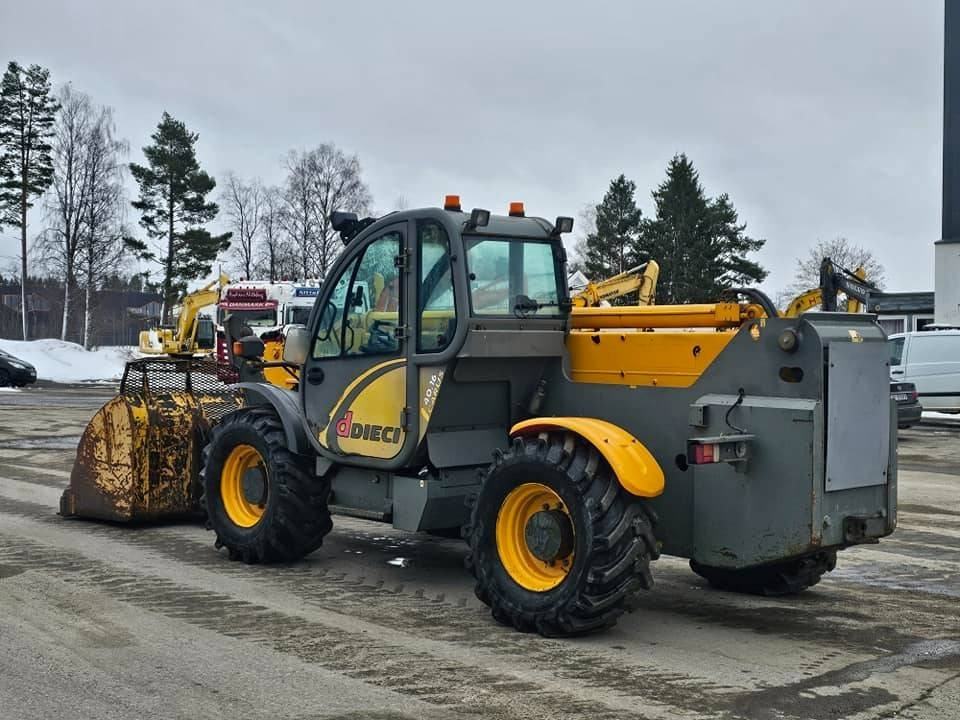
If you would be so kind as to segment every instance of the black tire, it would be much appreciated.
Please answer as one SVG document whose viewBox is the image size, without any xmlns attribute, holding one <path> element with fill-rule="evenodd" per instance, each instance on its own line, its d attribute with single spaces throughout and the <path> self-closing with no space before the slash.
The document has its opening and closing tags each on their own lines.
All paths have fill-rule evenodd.
<svg viewBox="0 0 960 720">
<path fill-rule="evenodd" d="M 653 585 L 649 565 L 659 554 L 653 528 L 655 517 L 644 502 L 623 490 L 606 461 L 592 446 L 573 434 L 545 433 L 537 437 L 516 438 L 507 453 L 498 452 L 483 481 L 464 534 L 471 548 L 466 563 L 476 579 L 475 595 L 490 608 L 495 620 L 525 632 L 538 632 L 545 636 L 572 636 L 611 627 L 623 613 L 633 609 L 637 594 Z M 497 523 L 501 508 L 515 489 L 533 484 L 544 485 L 561 499 L 572 528 L 572 564 L 559 584 L 542 592 L 521 585 L 505 567 L 497 541 Z"/>
<path fill-rule="evenodd" d="M 226 547 L 231 559 L 252 563 L 271 563 L 296 561 L 317 549 L 333 526 L 328 506 L 330 481 L 313 477 L 306 462 L 287 448 L 282 423 L 271 409 L 242 409 L 231 414 L 213 428 L 210 442 L 203 451 L 203 468 L 201 472 L 202 495 L 201 502 L 207 514 L 207 527 L 217 532 L 216 548 Z M 239 525 L 228 513 L 221 488 L 224 465 L 235 449 L 241 447 L 254 449 L 263 463 L 257 467 L 265 469 L 265 500 L 258 505 L 262 514 L 251 527 Z"/>
<path fill-rule="evenodd" d="M 750 594 L 769 596 L 782 596 L 796 594 L 818 583 L 824 574 L 834 569 L 836 565 L 836 550 L 828 550 L 780 563 L 736 570 L 703 565 L 691 559 L 690 566 L 693 571 L 705 579 L 713 586 L 719 589 Z"/>
<path fill-rule="evenodd" d="M 8 371 L 4 369 L 0 369 L 0 387 L 12 386 L 12 385 Z"/>
</svg>

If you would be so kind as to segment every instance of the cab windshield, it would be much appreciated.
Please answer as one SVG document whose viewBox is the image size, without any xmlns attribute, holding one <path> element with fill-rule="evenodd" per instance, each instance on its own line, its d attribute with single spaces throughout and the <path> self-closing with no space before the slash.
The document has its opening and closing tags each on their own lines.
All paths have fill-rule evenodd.
<svg viewBox="0 0 960 720">
<path fill-rule="evenodd" d="M 244 324 L 252 328 L 276 327 L 278 325 L 277 318 L 277 312 L 275 308 L 261 309 L 232 309 L 226 310 L 221 307 L 218 311 L 218 318 L 219 324 L 223 325 L 224 318 L 227 314 L 240 316 L 243 320 Z"/>
<path fill-rule="evenodd" d="M 562 315 L 559 302 L 558 268 L 555 262 L 552 242 L 526 239 L 482 236 L 465 236 L 471 303 L 474 315 L 535 315 L 539 317 Z"/>
<path fill-rule="evenodd" d="M 288 307 L 286 311 L 286 317 L 285 324 L 298 324 L 307 325 L 312 308 L 312 306 L 300 306 Z"/>
</svg>

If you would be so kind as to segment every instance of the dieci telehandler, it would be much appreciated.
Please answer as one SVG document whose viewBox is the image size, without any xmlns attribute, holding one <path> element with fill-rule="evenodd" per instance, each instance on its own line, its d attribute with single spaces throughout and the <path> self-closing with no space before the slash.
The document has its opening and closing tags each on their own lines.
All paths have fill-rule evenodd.
<svg viewBox="0 0 960 720">
<path fill-rule="evenodd" d="M 200 496 L 218 547 L 248 564 L 293 561 L 319 548 L 337 513 L 382 521 L 405 530 L 445 534 L 462 528 L 477 594 L 499 622 L 551 636 L 573 635 L 611 626 L 652 583 L 650 564 L 661 552 L 689 558 L 692 569 L 716 586 L 750 593 L 789 594 L 811 586 L 835 565 L 837 550 L 887 536 L 896 522 L 896 458 L 884 333 L 871 315 L 809 313 L 782 319 L 765 295 L 747 288 L 714 304 L 659 306 L 594 307 L 596 296 L 573 304 L 566 285 L 566 257 L 561 239 L 573 220 L 528 218 L 518 203 L 503 217 L 478 209 L 466 214 L 452 195 L 443 208 L 396 212 L 376 221 L 336 212 L 331 220 L 347 244 L 322 288 L 307 325 L 288 334 L 284 360 L 299 369 L 300 386 L 290 391 L 263 382 L 262 341 L 226 320 L 233 360 L 241 377 L 236 396 L 199 385 L 194 368 L 132 369 L 127 402 L 157 416 L 179 415 L 184 443 L 167 436 L 126 452 L 147 469 L 118 488 L 149 508 L 155 462 L 163 466 L 166 484 Z M 104 462 L 98 471 L 123 476 L 128 468 Z M 126 428 L 118 423 L 114 443 L 121 446 Z"/>
</svg>

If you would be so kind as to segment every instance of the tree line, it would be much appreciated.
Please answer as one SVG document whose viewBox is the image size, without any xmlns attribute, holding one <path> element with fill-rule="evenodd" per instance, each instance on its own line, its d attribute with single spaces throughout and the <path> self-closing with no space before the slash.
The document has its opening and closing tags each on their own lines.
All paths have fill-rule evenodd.
<svg viewBox="0 0 960 720">
<path fill-rule="evenodd" d="M 248 278 L 323 277 L 338 253 L 340 243 L 328 220 L 333 208 L 366 213 L 372 201 L 357 158 L 326 142 L 310 150 L 291 150 L 282 162 L 287 175 L 279 186 L 266 186 L 259 179 L 245 180 L 230 171 L 218 192 L 216 179 L 200 167 L 196 152 L 199 135 L 165 111 L 149 144 L 143 147 L 144 163 L 129 162 L 129 143 L 118 135 L 112 108 L 100 105 L 68 83 L 54 92 L 47 68 L 10 61 L 0 84 L 0 225 L 19 231 L 20 253 L 20 303 L 22 339 L 29 339 L 30 279 L 40 272 L 63 282 L 61 339 L 66 339 L 78 312 L 83 316 L 81 343 L 90 346 L 94 319 L 92 295 L 132 259 L 146 260 L 158 271 L 144 273 L 143 286 L 161 294 L 165 320 L 191 281 L 210 275 L 215 261 L 227 260 L 228 269 Z M 31 239 L 27 225 L 35 204 L 41 214 L 41 230 Z M 128 220 L 130 208 L 135 211 L 143 235 L 137 238 Z M 215 234 L 207 227 L 220 215 L 228 231 Z M 136 199 L 127 197 L 126 180 L 132 177 L 139 191 Z"/>
<path fill-rule="evenodd" d="M 222 260 L 236 277 L 269 279 L 324 277 L 342 246 L 328 219 L 334 209 L 367 214 L 372 201 L 357 158 L 326 142 L 308 150 L 290 150 L 281 163 L 286 177 L 276 186 L 228 170 L 219 189 L 215 178 L 201 168 L 196 153 L 199 135 L 165 111 L 143 152 L 144 163 L 129 162 L 129 143 L 118 135 L 113 111 L 67 83 L 54 92 L 46 68 L 10 61 L 0 83 L 0 224 L 20 231 L 20 279 L 46 272 L 63 282 L 61 338 L 65 339 L 77 313 L 83 316 L 81 342 L 90 345 L 94 320 L 92 294 L 134 258 L 147 261 L 158 271 L 144 273 L 143 287 L 161 294 L 165 320 L 191 281 L 211 275 L 213 264 Z M 622 174 L 612 181 L 601 202 L 584 213 L 588 232 L 578 245 L 576 262 L 593 281 L 618 274 L 651 257 L 661 265 L 658 303 L 709 302 L 729 288 L 761 282 L 769 273 L 751 257 L 766 241 L 749 237 L 728 195 L 708 196 L 690 159 L 679 153 L 667 164 L 665 180 L 652 192 L 654 214 L 646 218 L 636 201 L 636 185 Z M 820 258 L 828 251 L 841 265 L 869 263 L 868 276 L 882 283 L 882 268 L 870 252 L 841 239 L 820 244 L 798 261 L 796 285 L 814 286 Z M 40 201 L 42 228 L 28 248 L 28 213 Z M 22 337 L 28 339 L 28 282 L 20 282 Z M 137 238 L 128 220 L 130 209 L 136 211 L 142 236 Z M 139 190 L 136 199 L 127 197 L 126 182 L 131 176 Z M 227 232 L 214 233 L 207 227 L 219 216 Z"/>
</svg>

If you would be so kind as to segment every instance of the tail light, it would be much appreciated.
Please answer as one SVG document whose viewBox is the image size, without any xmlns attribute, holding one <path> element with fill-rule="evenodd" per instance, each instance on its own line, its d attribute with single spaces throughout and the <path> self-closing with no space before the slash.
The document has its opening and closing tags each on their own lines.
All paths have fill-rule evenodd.
<svg viewBox="0 0 960 720">
<path fill-rule="evenodd" d="M 739 434 L 687 439 L 687 462 L 691 464 L 707 464 L 724 462 L 729 463 L 744 463 L 750 458 L 750 444 L 755 435 L 750 434 Z"/>
</svg>

